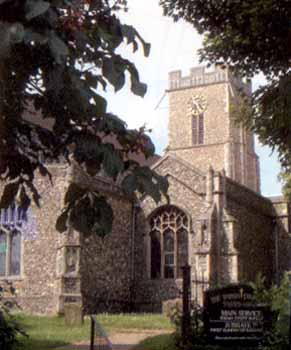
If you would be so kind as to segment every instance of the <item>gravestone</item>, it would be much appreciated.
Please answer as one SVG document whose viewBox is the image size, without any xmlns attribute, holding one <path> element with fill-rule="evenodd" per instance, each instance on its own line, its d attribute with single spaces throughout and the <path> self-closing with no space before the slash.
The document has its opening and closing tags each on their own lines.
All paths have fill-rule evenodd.
<svg viewBox="0 0 291 350">
<path fill-rule="evenodd" d="M 239 284 L 222 288 L 209 290 L 204 293 L 204 324 L 208 338 L 213 343 L 220 343 L 233 345 L 237 342 L 241 345 L 249 346 L 258 344 L 262 340 L 265 330 L 269 327 L 272 320 L 272 315 L 270 309 L 263 304 L 258 303 L 255 299 L 253 289 L 248 285 Z"/>
<path fill-rule="evenodd" d="M 65 322 L 66 326 L 73 327 L 78 327 L 82 325 L 83 323 L 83 316 L 82 307 L 79 305 L 75 303 L 66 303 L 64 306 L 64 312 Z"/>
</svg>

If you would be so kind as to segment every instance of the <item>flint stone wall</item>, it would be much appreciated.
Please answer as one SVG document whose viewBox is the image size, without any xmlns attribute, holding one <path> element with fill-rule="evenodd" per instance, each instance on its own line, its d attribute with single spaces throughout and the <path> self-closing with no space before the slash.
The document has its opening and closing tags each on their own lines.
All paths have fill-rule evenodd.
<svg viewBox="0 0 291 350">
<path fill-rule="evenodd" d="M 100 194 L 105 196 L 112 207 L 114 216 L 112 232 L 104 237 L 104 238 L 92 235 L 87 237 L 83 235 L 80 236 L 81 247 L 80 264 L 81 289 L 84 313 L 110 312 L 115 312 L 128 311 L 131 303 L 132 265 L 132 224 L 133 206 L 132 201 L 125 197 L 118 186 L 114 185 L 111 181 L 105 178 L 94 178 L 90 177 L 79 169 L 75 168 L 73 175 L 74 181 L 80 185 L 99 191 Z"/>
<path fill-rule="evenodd" d="M 22 251 L 21 272 L 20 276 L 16 276 L 0 279 L 0 284 L 4 284 L 7 279 L 16 289 L 16 300 L 22 311 L 31 313 L 42 314 L 56 314 L 58 311 L 58 291 L 56 277 L 56 263 L 57 249 L 60 243 L 61 238 L 61 234 L 56 231 L 55 226 L 55 221 L 61 210 L 63 201 L 63 194 L 66 187 L 68 169 L 63 166 L 57 165 L 48 167 L 52 175 L 53 184 L 47 179 L 37 174 L 35 184 L 38 189 L 41 196 L 41 208 L 36 207 L 33 202 L 28 212 L 29 218 L 32 222 L 33 230 L 36 233 L 28 232 L 22 235 Z"/>
<path fill-rule="evenodd" d="M 278 255 L 279 266 L 278 267 L 280 276 L 285 271 L 289 269 L 290 245 L 290 239 L 287 231 L 274 208 L 273 203 L 267 198 L 261 196 L 249 189 L 236 183 L 227 178 L 226 193 L 226 207 L 227 213 L 234 217 L 236 221 L 235 226 L 235 247 L 237 250 L 239 258 L 238 265 L 238 274 L 239 280 L 254 280 L 258 272 L 261 272 L 267 279 L 269 283 L 274 280 L 276 265 L 276 254 Z M 278 240 L 278 252 L 276 253 L 276 236 Z"/>
<path fill-rule="evenodd" d="M 132 230 L 131 223 L 131 218 L 132 206 L 131 202 L 123 198 L 113 196 L 109 201 L 114 211 L 114 219 L 112 232 L 104 238 L 93 236 L 81 238 L 81 288 L 83 299 L 83 307 L 85 313 L 93 313 L 111 311 L 128 311 L 131 295 L 130 296 L 131 277 L 130 273 L 132 268 L 131 263 L 131 234 Z"/>
</svg>

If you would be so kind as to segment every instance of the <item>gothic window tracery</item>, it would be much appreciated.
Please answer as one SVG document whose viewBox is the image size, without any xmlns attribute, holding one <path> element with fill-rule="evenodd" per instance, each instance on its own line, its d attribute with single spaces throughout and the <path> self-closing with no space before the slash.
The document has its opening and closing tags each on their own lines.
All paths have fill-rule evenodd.
<svg viewBox="0 0 291 350">
<path fill-rule="evenodd" d="M 173 206 L 168 206 L 160 209 L 150 218 L 150 228 L 151 270 L 151 278 L 154 279 L 164 278 L 169 279 L 178 278 L 182 277 L 182 272 L 181 267 L 185 265 L 188 261 L 188 243 L 189 221 L 187 215 L 179 209 Z"/>
</svg>

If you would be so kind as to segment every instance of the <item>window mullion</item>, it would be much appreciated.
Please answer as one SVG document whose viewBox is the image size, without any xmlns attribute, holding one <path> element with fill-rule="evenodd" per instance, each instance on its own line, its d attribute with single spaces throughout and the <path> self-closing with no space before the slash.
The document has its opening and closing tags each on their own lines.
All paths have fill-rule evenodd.
<svg viewBox="0 0 291 350">
<path fill-rule="evenodd" d="M 161 278 L 164 278 L 164 270 L 165 262 L 164 245 L 164 237 L 163 222 L 161 217 L 162 227 L 161 225 L 162 229 L 160 232 L 161 251 Z"/>
<path fill-rule="evenodd" d="M 174 232 L 174 278 L 176 279 L 178 275 L 178 268 L 177 264 L 178 260 L 178 252 L 177 235 L 177 216 L 175 217 Z"/>
</svg>

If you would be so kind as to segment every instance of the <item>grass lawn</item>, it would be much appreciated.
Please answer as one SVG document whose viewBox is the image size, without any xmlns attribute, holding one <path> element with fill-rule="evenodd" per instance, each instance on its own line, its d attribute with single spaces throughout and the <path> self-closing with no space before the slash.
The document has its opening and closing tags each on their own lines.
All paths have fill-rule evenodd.
<svg viewBox="0 0 291 350">
<path fill-rule="evenodd" d="M 65 326 L 64 319 L 60 317 L 32 316 L 22 315 L 17 315 L 17 318 L 24 328 L 29 336 L 27 339 L 22 339 L 24 346 L 24 350 L 46 350 L 82 341 L 89 341 L 90 337 L 90 323 L 88 318 L 85 318 L 84 324 L 80 327 L 70 328 Z M 172 326 L 167 318 L 161 315 L 151 314 L 122 314 L 116 315 L 102 314 L 97 316 L 97 319 L 109 335 L 112 331 L 132 329 L 164 329 L 171 330 Z"/>
<path fill-rule="evenodd" d="M 177 350 L 175 343 L 174 335 L 172 334 L 162 334 L 164 335 L 160 335 L 153 337 L 149 338 L 139 343 L 134 349 L 135 350 Z"/>
</svg>

